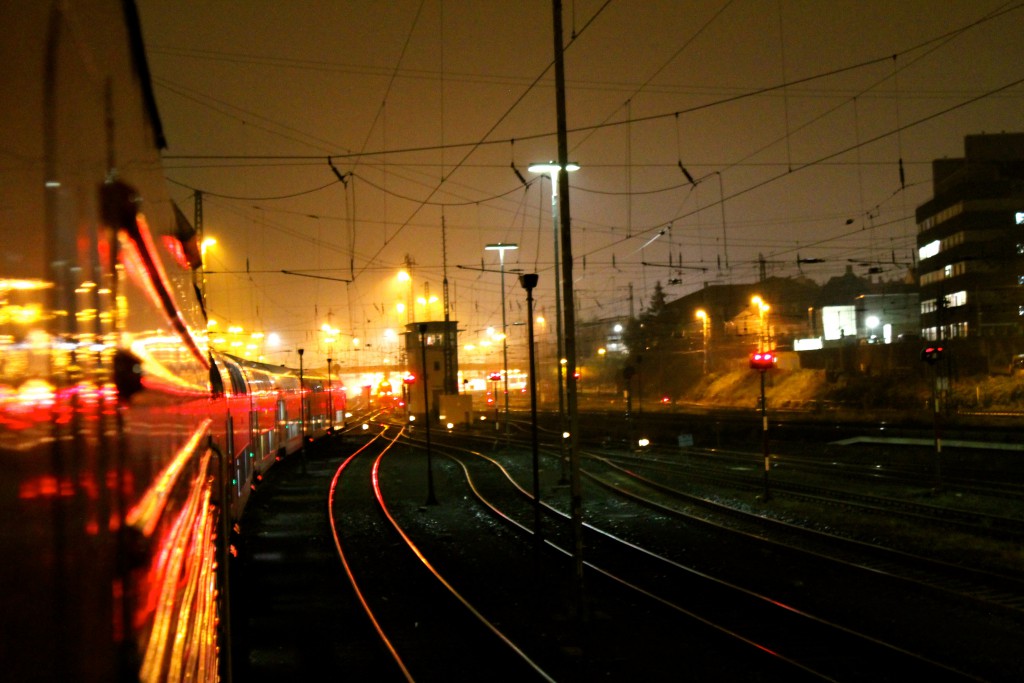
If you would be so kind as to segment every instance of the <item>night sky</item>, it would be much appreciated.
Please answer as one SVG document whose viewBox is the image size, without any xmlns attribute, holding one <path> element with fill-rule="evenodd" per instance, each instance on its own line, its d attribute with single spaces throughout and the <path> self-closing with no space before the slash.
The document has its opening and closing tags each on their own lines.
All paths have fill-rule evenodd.
<svg viewBox="0 0 1024 683">
<path fill-rule="evenodd" d="M 506 254 L 506 271 L 538 272 L 537 309 L 554 321 L 553 235 L 549 184 L 526 168 L 557 156 L 551 3 L 544 1 L 244 1 L 187 4 L 140 0 L 139 7 L 154 86 L 168 143 L 164 166 L 174 199 L 191 217 L 195 189 L 203 191 L 205 232 L 218 241 L 207 253 L 209 309 L 219 325 L 280 334 L 280 350 L 264 349 L 270 362 L 296 364 L 295 347 L 306 347 L 308 365 L 320 364 L 328 352 L 348 363 L 382 360 L 408 319 L 395 305 L 410 302 L 409 287 L 395 276 L 411 261 L 413 297 L 441 295 L 446 260 L 452 313 L 467 344 L 502 324 L 498 258 L 485 244 L 511 241 L 521 248 Z M 931 197 L 931 160 L 962 155 L 965 134 L 1022 130 L 1024 3 L 995 0 L 701 0 L 566 0 L 563 7 L 569 154 L 582 168 L 570 176 L 578 318 L 580 322 L 640 312 L 658 281 L 672 300 L 710 283 L 756 282 L 762 257 L 771 276 L 807 276 L 821 283 L 851 266 L 858 275 L 881 267 L 881 279 L 902 279 L 915 262 L 915 208 Z M 512 272 L 505 273 L 509 324 L 524 321 L 526 300 Z M 335 348 L 324 344 L 324 323 L 340 330 Z M 522 327 L 512 327 L 509 343 L 521 342 Z M 430 318 L 441 318 L 440 304 L 432 304 Z M 822 260 L 798 266 L 797 257 Z"/>
</svg>

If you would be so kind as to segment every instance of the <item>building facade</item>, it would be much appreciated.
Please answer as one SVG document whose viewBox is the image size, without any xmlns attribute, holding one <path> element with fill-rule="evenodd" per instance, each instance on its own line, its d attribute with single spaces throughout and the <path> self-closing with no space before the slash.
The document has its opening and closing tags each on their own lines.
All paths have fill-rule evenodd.
<svg viewBox="0 0 1024 683">
<path fill-rule="evenodd" d="M 964 158 L 933 160 L 933 199 L 917 208 L 921 336 L 932 341 L 971 337 L 1011 337 L 1024 335 L 1024 133 L 966 136 Z"/>
</svg>

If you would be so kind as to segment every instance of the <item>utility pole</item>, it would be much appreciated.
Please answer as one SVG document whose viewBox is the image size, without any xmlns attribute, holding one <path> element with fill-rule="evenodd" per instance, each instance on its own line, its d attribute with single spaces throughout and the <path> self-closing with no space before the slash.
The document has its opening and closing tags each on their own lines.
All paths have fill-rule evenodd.
<svg viewBox="0 0 1024 683">
<path fill-rule="evenodd" d="M 573 266 L 568 173 L 559 173 L 558 179 L 559 185 L 562 253 L 562 277 L 566 366 L 566 391 L 570 438 L 569 450 L 570 470 L 570 516 L 572 529 L 574 569 L 574 590 L 576 601 L 577 615 L 582 618 L 584 613 L 583 572 L 582 495 L 578 433 L 579 424 L 576 375 L 576 350 L 575 307 L 573 299 Z M 566 168 L 569 162 L 568 155 L 563 44 L 562 9 L 561 0 L 553 0 L 553 32 L 555 60 L 557 137 L 558 141 L 558 163 L 561 168 Z"/>
</svg>

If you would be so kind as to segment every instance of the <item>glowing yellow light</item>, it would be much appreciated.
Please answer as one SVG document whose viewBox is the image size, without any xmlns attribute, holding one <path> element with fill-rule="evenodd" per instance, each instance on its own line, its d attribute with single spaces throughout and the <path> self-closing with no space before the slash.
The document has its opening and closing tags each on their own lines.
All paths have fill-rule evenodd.
<svg viewBox="0 0 1024 683">
<path fill-rule="evenodd" d="M 215 319 L 209 319 L 207 323 L 207 328 L 210 329 L 217 327 L 218 323 Z"/>
<path fill-rule="evenodd" d="M 243 328 L 238 326 L 230 326 L 228 329 L 228 333 L 233 334 L 239 334 L 243 332 Z"/>
<path fill-rule="evenodd" d="M 597 352 L 598 352 L 599 355 L 604 356 L 606 353 L 606 349 L 602 347 L 603 348 L 599 348 Z"/>
<path fill-rule="evenodd" d="M 252 340 L 253 339 L 260 339 L 264 338 L 264 333 L 260 332 L 256 332 L 251 335 Z"/>
<path fill-rule="evenodd" d="M 545 324 L 546 320 L 543 316 L 537 316 L 535 320 L 536 324 L 541 324 L 541 325 Z"/>
<path fill-rule="evenodd" d="M 33 291 L 51 288 L 54 287 L 52 283 L 40 280 L 22 279 L 0 279 L 0 291 L 7 291 L 11 290 L 20 291 Z"/>
<path fill-rule="evenodd" d="M 398 273 L 397 279 L 402 282 L 407 282 L 411 280 L 411 278 L 408 272 L 403 270 Z"/>
<path fill-rule="evenodd" d="M 396 304 L 396 311 L 399 313 L 404 313 L 406 309 L 406 307 L 404 303 L 400 302 Z"/>
<path fill-rule="evenodd" d="M 4 306 L 0 306 L 0 323 L 9 323 L 21 325 L 26 325 L 35 323 L 41 320 L 43 316 L 43 310 L 40 304 L 31 304 L 24 306 L 10 305 Z"/>
</svg>

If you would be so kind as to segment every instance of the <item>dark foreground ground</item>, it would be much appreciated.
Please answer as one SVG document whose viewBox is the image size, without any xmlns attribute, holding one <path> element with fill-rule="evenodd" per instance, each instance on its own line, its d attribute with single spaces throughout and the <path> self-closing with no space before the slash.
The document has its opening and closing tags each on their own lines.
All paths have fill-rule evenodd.
<svg viewBox="0 0 1024 683">
<path fill-rule="evenodd" d="M 234 681 L 318 680 L 326 675 L 357 681 L 402 681 L 401 673 L 377 637 L 352 590 L 334 546 L 327 510 L 327 496 L 332 477 L 343 459 L 355 448 L 355 438 L 318 444 L 303 461 L 296 456 L 274 466 L 252 497 L 242 522 L 231 587 Z M 473 553 L 463 553 L 472 564 L 462 580 L 496 581 L 498 596 L 503 584 L 512 586 L 524 571 L 541 577 L 531 599 L 519 606 L 521 618 L 533 631 L 537 613 L 545 613 L 544 632 L 527 635 L 548 640 L 568 668 L 550 671 L 559 680 L 710 680 L 733 681 L 795 680 L 761 669 L 749 669 L 743 661 L 722 656 L 723 650 L 704 649 L 689 640 L 665 641 L 652 621 L 623 603 L 593 610 L 588 602 L 588 618 L 603 632 L 600 640 L 591 637 L 598 628 L 581 629 L 571 613 L 569 598 L 573 588 L 566 569 L 553 563 L 542 570 L 495 565 L 491 552 L 507 552 L 507 544 L 495 534 L 462 538 L 458 530 L 479 524 L 479 519 L 460 519 L 469 506 L 459 504 L 465 493 L 456 471 L 447 472 L 439 465 L 437 484 L 441 505 L 426 510 L 422 504 L 425 483 L 421 468 L 412 468 L 409 476 L 389 480 L 388 492 L 413 502 L 406 505 L 424 510 L 421 519 L 442 527 L 441 541 L 449 546 L 472 545 Z M 633 667 L 640 673 L 644 660 L 675 650 L 685 664 L 671 673 L 629 676 Z M 438 660 L 436 669 L 416 679 L 451 681 L 474 680 Z M 496 670 L 489 681 L 510 680 Z M 407 578 L 396 574 L 390 581 L 403 582 Z M 545 491 L 554 486 L 554 480 L 544 483 Z M 630 628 L 629 624 L 642 624 L 649 628 Z"/>
</svg>

